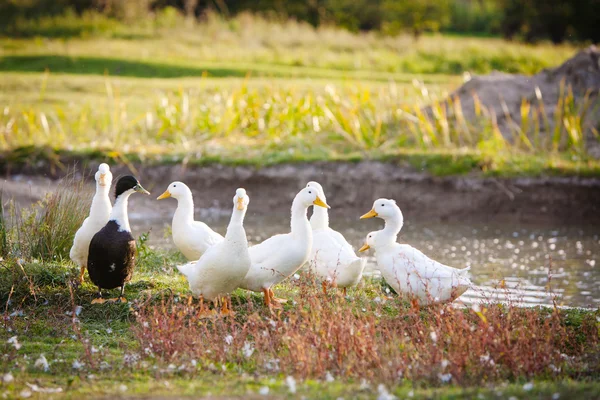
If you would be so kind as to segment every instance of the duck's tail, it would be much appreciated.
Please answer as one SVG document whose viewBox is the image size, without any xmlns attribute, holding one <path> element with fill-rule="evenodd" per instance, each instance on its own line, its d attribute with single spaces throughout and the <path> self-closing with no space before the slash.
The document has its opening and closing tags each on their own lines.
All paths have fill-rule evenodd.
<svg viewBox="0 0 600 400">
<path fill-rule="evenodd" d="M 455 291 L 456 297 L 462 295 L 465 291 L 473 286 L 473 284 L 469 277 L 469 272 L 471 267 L 470 266 L 463 269 L 457 270 L 457 274 L 455 276 L 455 281 L 453 287 Z"/>
<path fill-rule="evenodd" d="M 360 271 L 363 271 L 366 264 L 366 258 L 358 258 L 354 260 L 349 264 L 349 265 L 350 268 L 355 269 L 353 268 L 360 269 Z"/>
<path fill-rule="evenodd" d="M 180 272 L 187 277 L 192 273 L 195 268 L 196 264 L 196 262 L 190 262 L 183 265 L 178 265 L 177 267 Z"/>
</svg>

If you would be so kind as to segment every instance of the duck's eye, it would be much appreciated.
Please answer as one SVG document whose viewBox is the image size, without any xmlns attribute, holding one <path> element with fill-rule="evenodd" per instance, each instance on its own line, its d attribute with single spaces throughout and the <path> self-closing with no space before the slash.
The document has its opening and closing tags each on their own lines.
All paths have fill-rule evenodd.
<svg viewBox="0 0 600 400">
<path fill-rule="evenodd" d="M 173 185 L 173 187 L 176 187 L 178 185 Z"/>
<path fill-rule="evenodd" d="M 310 194 L 312 194 L 312 191 L 307 192 Z"/>
<path fill-rule="evenodd" d="M 386 205 L 385 204 L 381 204 L 382 207 Z"/>
</svg>

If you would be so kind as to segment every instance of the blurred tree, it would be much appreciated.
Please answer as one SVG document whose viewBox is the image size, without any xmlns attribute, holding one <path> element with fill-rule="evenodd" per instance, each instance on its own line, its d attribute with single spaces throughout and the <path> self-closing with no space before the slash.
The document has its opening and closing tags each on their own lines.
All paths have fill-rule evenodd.
<svg viewBox="0 0 600 400">
<path fill-rule="evenodd" d="M 324 0 L 323 7 L 325 8 L 328 21 L 352 31 L 365 31 L 377 29 L 381 28 L 382 16 L 382 0 Z"/>
<path fill-rule="evenodd" d="M 573 8 L 573 27 L 578 40 L 590 40 L 596 43 L 600 43 L 600 0 L 582 0 L 578 6 Z"/>
<path fill-rule="evenodd" d="M 130 22 L 145 17 L 149 11 L 155 11 L 157 15 L 168 16 L 179 10 L 189 16 L 201 16 L 206 10 L 211 9 L 227 17 L 246 11 L 259 13 L 276 18 L 292 18 L 318 26 L 324 24 L 336 24 L 352 31 L 381 30 L 389 35 L 409 31 L 417 37 L 424 32 L 440 30 L 468 34 L 493 34 L 502 33 L 505 37 L 534 41 L 542 39 L 549 39 L 556 43 L 566 40 L 585 40 L 600 41 L 600 0 L 283 0 L 0 0 L 0 32 L 7 34 L 27 34 L 18 28 L 19 21 L 37 19 L 42 17 L 68 14 L 76 17 L 86 10 L 93 9 L 112 17 Z"/>
<path fill-rule="evenodd" d="M 502 11 L 499 7 L 498 0 L 453 0 L 450 5 L 449 20 L 447 24 L 441 28 L 445 31 L 464 33 L 478 33 L 491 35 L 501 33 L 500 28 L 502 21 Z"/>
<path fill-rule="evenodd" d="M 445 24 L 449 23 L 450 4 L 450 0 L 421 0 L 417 1 L 407 0 L 383 0 L 383 6 L 384 32 L 391 34 L 395 34 L 403 30 L 412 32 L 415 37 L 417 37 L 426 31 L 438 31 Z"/>
</svg>

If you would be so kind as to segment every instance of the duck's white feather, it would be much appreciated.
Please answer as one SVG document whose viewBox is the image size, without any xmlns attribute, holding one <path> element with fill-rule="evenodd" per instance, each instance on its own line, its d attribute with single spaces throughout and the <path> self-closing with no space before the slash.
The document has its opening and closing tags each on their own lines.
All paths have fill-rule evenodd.
<svg viewBox="0 0 600 400">
<path fill-rule="evenodd" d="M 185 275 L 189 282 L 190 288 L 194 296 L 201 296 L 206 300 L 213 300 L 220 296 L 227 295 L 237 288 L 250 268 L 250 259 L 246 235 L 243 225 L 243 218 L 247 209 L 239 210 L 235 205 L 225 238 L 206 250 L 199 260 L 178 267 L 179 271 Z"/>
<path fill-rule="evenodd" d="M 111 213 L 112 207 L 109 197 L 110 187 L 112 180 L 112 175 L 107 164 L 101 164 L 96 175 L 96 191 L 91 204 L 89 216 L 84 221 L 75 234 L 73 244 L 70 250 L 70 256 L 71 260 L 81 267 L 87 267 L 87 263 L 90 243 L 93 236 L 101 229 L 105 226 L 109 219 Z M 100 174 L 104 175 L 101 183 Z"/>
<path fill-rule="evenodd" d="M 376 250 L 377 265 L 387 283 L 397 292 L 409 294 L 418 298 L 421 303 L 427 304 L 450 301 L 463 294 L 472 284 L 468 276 L 468 268 L 462 269 L 457 269 L 443 264 L 431 259 L 417 249 L 409 245 L 395 243 L 390 246 Z"/>
<path fill-rule="evenodd" d="M 452 301 L 466 291 L 472 284 L 467 274 L 470 268 L 458 269 L 448 266 L 431 259 L 417 249 L 409 245 L 396 243 L 397 237 L 404 223 L 402 212 L 394 200 L 386 199 L 379 199 L 374 202 L 372 210 L 378 217 L 384 219 L 385 223 L 384 229 L 370 233 L 367 237 L 367 244 L 374 248 L 378 267 L 387 283 L 398 293 L 406 294 L 417 299 L 421 304 L 428 304 Z"/>
<path fill-rule="evenodd" d="M 197 260 L 211 247 L 223 241 L 223 236 L 213 230 L 205 223 L 198 221 L 180 221 L 176 222 L 174 217 L 172 229 L 174 243 L 186 258 L 190 260 Z"/>
<path fill-rule="evenodd" d="M 343 288 L 356 285 L 361 280 L 366 260 L 358 257 L 355 253 L 353 248 L 346 240 L 342 234 L 334 230 L 329 227 L 329 221 L 328 210 L 324 208 L 319 207 L 314 209 L 310 222 L 313 230 L 313 244 L 309 261 L 309 267 L 318 277 Z M 307 187 L 314 187 L 319 193 L 319 197 L 326 201 L 326 198 L 322 186 L 316 182 L 309 182 Z"/>
<path fill-rule="evenodd" d="M 305 240 L 296 240 L 291 233 L 277 235 L 272 237 L 257 245 L 250 247 L 249 251 L 252 265 L 241 286 L 242 288 L 258 292 L 268 288 L 282 281 L 291 275 L 296 271 L 305 263 L 308 258 L 310 249 L 308 234 Z M 312 242 L 312 235 L 309 240 Z"/>
<path fill-rule="evenodd" d="M 366 260 L 355 255 L 354 251 L 350 245 L 346 243 L 340 243 L 340 235 L 335 235 L 337 232 L 331 229 L 323 230 L 313 231 L 313 248 L 309 261 L 309 266 L 314 273 L 322 279 L 335 284 L 339 287 L 350 287 L 355 285 L 360 281 L 365 266 Z"/>
<path fill-rule="evenodd" d="M 314 189 L 305 188 L 298 193 L 294 199 L 291 209 L 291 233 L 276 235 L 257 245 L 250 247 L 249 252 L 252 264 L 240 287 L 257 292 L 267 289 L 287 278 L 295 272 L 308 260 L 313 242 L 312 230 L 306 215 L 308 209 L 318 197 Z"/>
<path fill-rule="evenodd" d="M 174 244 L 188 260 L 196 261 L 211 247 L 223 241 L 223 236 L 211 229 L 208 225 L 203 222 L 194 220 L 194 204 L 191 190 L 181 182 L 174 182 L 169 186 L 168 191 L 172 197 L 176 198 L 178 202 L 172 221 L 172 236 Z"/>
</svg>

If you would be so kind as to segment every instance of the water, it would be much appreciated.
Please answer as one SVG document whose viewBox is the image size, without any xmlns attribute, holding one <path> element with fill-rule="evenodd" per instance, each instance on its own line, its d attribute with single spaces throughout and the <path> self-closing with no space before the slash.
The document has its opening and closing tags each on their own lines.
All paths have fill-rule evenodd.
<svg viewBox="0 0 600 400">
<path fill-rule="evenodd" d="M 416 247 L 432 258 L 445 264 L 459 268 L 471 266 L 471 278 L 477 289 L 467 291 L 459 300 L 467 305 L 485 300 L 510 302 L 525 306 L 555 304 L 562 306 L 596 308 L 600 306 L 600 232 L 593 227 L 563 227 L 546 226 L 493 224 L 425 222 L 406 222 L 398 240 Z M 358 210 L 354 213 L 342 216 L 332 215 L 331 227 L 342 233 L 356 249 L 361 246 L 367 233 L 384 227 L 381 219 L 359 220 L 358 216 L 367 210 Z M 248 214 L 245 225 L 249 241 L 255 244 L 277 233 L 289 232 L 289 214 L 277 212 L 271 215 Z M 136 234 L 152 229 L 151 242 L 154 246 L 173 247 L 171 238 L 164 238 L 165 229 L 170 225 L 170 209 L 162 215 L 149 220 L 146 215 L 129 214 Z M 218 232 L 224 234 L 229 217 L 229 211 L 212 209 L 197 211 L 196 215 Z M 366 253 L 367 261 L 366 276 L 378 276 L 372 250 Z"/>
</svg>

